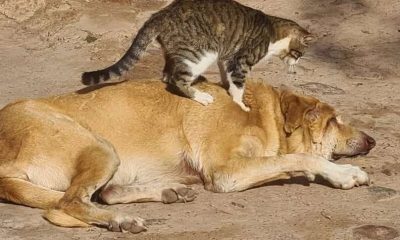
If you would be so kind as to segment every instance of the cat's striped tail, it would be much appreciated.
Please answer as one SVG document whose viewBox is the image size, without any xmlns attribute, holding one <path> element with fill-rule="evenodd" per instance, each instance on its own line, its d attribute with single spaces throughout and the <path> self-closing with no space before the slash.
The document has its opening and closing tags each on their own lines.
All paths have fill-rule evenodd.
<svg viewBox="0 0 400 240">
<path fill-rule="evenodd" d="M 112 74 L 119 76 L 124 72 L 128 70 L 138 61 L 146 49 L 151 43 L 158 36 L 160 27 L 160 23 L 157 18 L 153 17 L 147 21 L 139 31 L 128 50 L 119 61 L 112 65 L 106 68 L 100 70 L 89 72 L 84 72 L 82 75 L 81 80 L 84 85 L 95 85 L 103 82 L 109 80 Z"/>
</svg>

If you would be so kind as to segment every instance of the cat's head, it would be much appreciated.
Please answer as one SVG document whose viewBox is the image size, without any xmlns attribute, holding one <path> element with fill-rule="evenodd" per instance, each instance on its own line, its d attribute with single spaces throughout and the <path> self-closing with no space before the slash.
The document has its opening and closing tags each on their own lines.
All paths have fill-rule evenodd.
<svg viewBox="0 0 400 240">
<path fill-rule="evenodd" d="M 306 49 L 309 45 L 314 39 L 314 36 L 306 30 L 297 25 L 290 29 L 287 36 L 290 40 L 288 50 L 283 52 L 281 56 L 280 56 L 283 61 L 289 65 L 293 65 L 297 63 L 301 57 L 305 54 Z"/>
<path fill-rule="evenodd" d="M 315 38 L 312 34 L 292 21 L 292 24 L 285 25 L 280 27 L 280 29 L 276 29 L 277 32 L 275 42 L 272 42 L 270 48 L 274 49 L 274 54 L 280 57 L 283 62 L 289 66 L 289 72 L 294 74 L 294 66 L 303 56 L 309 44 L 313 42 Z"/>
</svg>

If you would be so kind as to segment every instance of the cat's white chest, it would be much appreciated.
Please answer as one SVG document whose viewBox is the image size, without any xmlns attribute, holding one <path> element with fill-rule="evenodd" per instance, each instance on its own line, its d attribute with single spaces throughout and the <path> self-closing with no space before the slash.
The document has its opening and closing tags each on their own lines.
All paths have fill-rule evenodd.
<svg viewBox="0 0 400 240">
<path fill-rule="evenodd" d="M 282 39 L 275 42 L 273 44 L 271 41 L 268 47 L 268 50 L 267 55 L 260 61 L 266 61 L 270 60 L 273 56 L 279 56 L 282 52 L 283 51 L 288 51 L 289 49 L 289 45 L 291 40 L 292 39 L 288 37 L 283 39 Z"/>
</svg>

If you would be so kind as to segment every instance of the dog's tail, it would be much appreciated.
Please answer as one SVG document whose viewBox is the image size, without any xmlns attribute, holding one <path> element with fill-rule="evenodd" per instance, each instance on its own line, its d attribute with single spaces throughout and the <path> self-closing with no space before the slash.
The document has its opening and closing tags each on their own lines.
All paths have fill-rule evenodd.
<svg viewBox="0 0 400 240">
<path fill-rule="evenodd" d="M 31 207 L 43 209 L 47 209 L 55 206 L 62 197 L 64 193 L 62 192 L 56 191 L 39 186 L 32 183 L 23 179 L 13 177 L 0 178 L 0 198 L 14 203 Z"/>
<path fill-rule="evenodd" d="M 45 212 L 44 217 L 51 222 L 55 224 L 60 226 L 73 227 L 85 227 L 89 226 L 89 225 L 65 213 L 60 210 L 53 209 L 57 204 L 64 194 L 63 192 L 56 191 L 39 186 L 32 183 L 23 179 L 12 177 L 5 178 L 0 178 L 0 198 L 14 203 L 36 208 L 45 209 L 50 209 Z M 0 169 L 9 169 L 8 174 L 13 173 L 11 169 L 4 167 Z M 14 172 L 15 176 L 19 172 Z"/>
<path fill-rule="evenodd" d="M 58 226 L 67 227 L 89 227 L 90 225 L 78 219 L 77 219 L 66 213 L 62 210 L 60 209 L 48 209 L 43 215 L 44 218 L 50 222 Z"/>
<path fill-rule="evenodd" d="M 152 42 L 156 39 L 160 32 L 162 28 L 162 23 L 161 19 L 160 14 L 156 14 L 151 17 L 143 26 L 139 31 L 128 50 L 119 61 L 112 65 L 106 68 L 100 70 L 89 72 L 84 72 L 82 75 L 81 80 L 84 85 L 95 85 L 109 80 L 112 74 L 119 76 L 124 72 L 128 70 L 138 61 L 145 51 L 148 46 Z"/>
</svg>

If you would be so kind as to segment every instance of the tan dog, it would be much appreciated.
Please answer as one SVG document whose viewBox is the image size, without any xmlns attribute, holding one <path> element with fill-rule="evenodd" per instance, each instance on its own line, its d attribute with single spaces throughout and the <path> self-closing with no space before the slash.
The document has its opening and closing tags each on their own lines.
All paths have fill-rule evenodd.
<svg viewBox="0 0 400 240">
<path fill-rule="evenodd" d="M 107 227 L 113 231 L 141 232 L 146 229 L 143 220 L 129 215 L 98 208 L 90 201 L 95 191 L 106 204 L 154 201 L 161 201 L 165 203 L 192 201 L 197 194 L 185 185 L 202 182 L 207 190 L 218 192 L 242 191 L 274 180 L 289 178 L 295 173 L 300 173 L 313 180 L 316 175 L 320 175 L 335 187 L 345 189 L 369 183 L 368 175 L 356 166 L 335 164 L 329 161 L 332 157 L 349 156 L 368 153 L 375 145 L 375 140 L 364 133 L 342 123 L 332 107 L 314 98 L 296 95 L 284 90 L 280 91 L 262 83 L 249 82 L 244 99 L 252 111 L 244 112 L 234 103 L 222 88 L 209 84 L 200 84 L 199 88 L 211 93 L 218 100 L 207 108 L 195 102 L 167 92 L 161 82 L 131 82 L 110 86 L 86 93 L 76 93 L 44 99 L 23 101 L 8 105 L 0 111 L 0 198 L 19 204 L 46 209 L 45 218 L 57 225 L 69 227 L 95 225 Z"/>
</svg>

